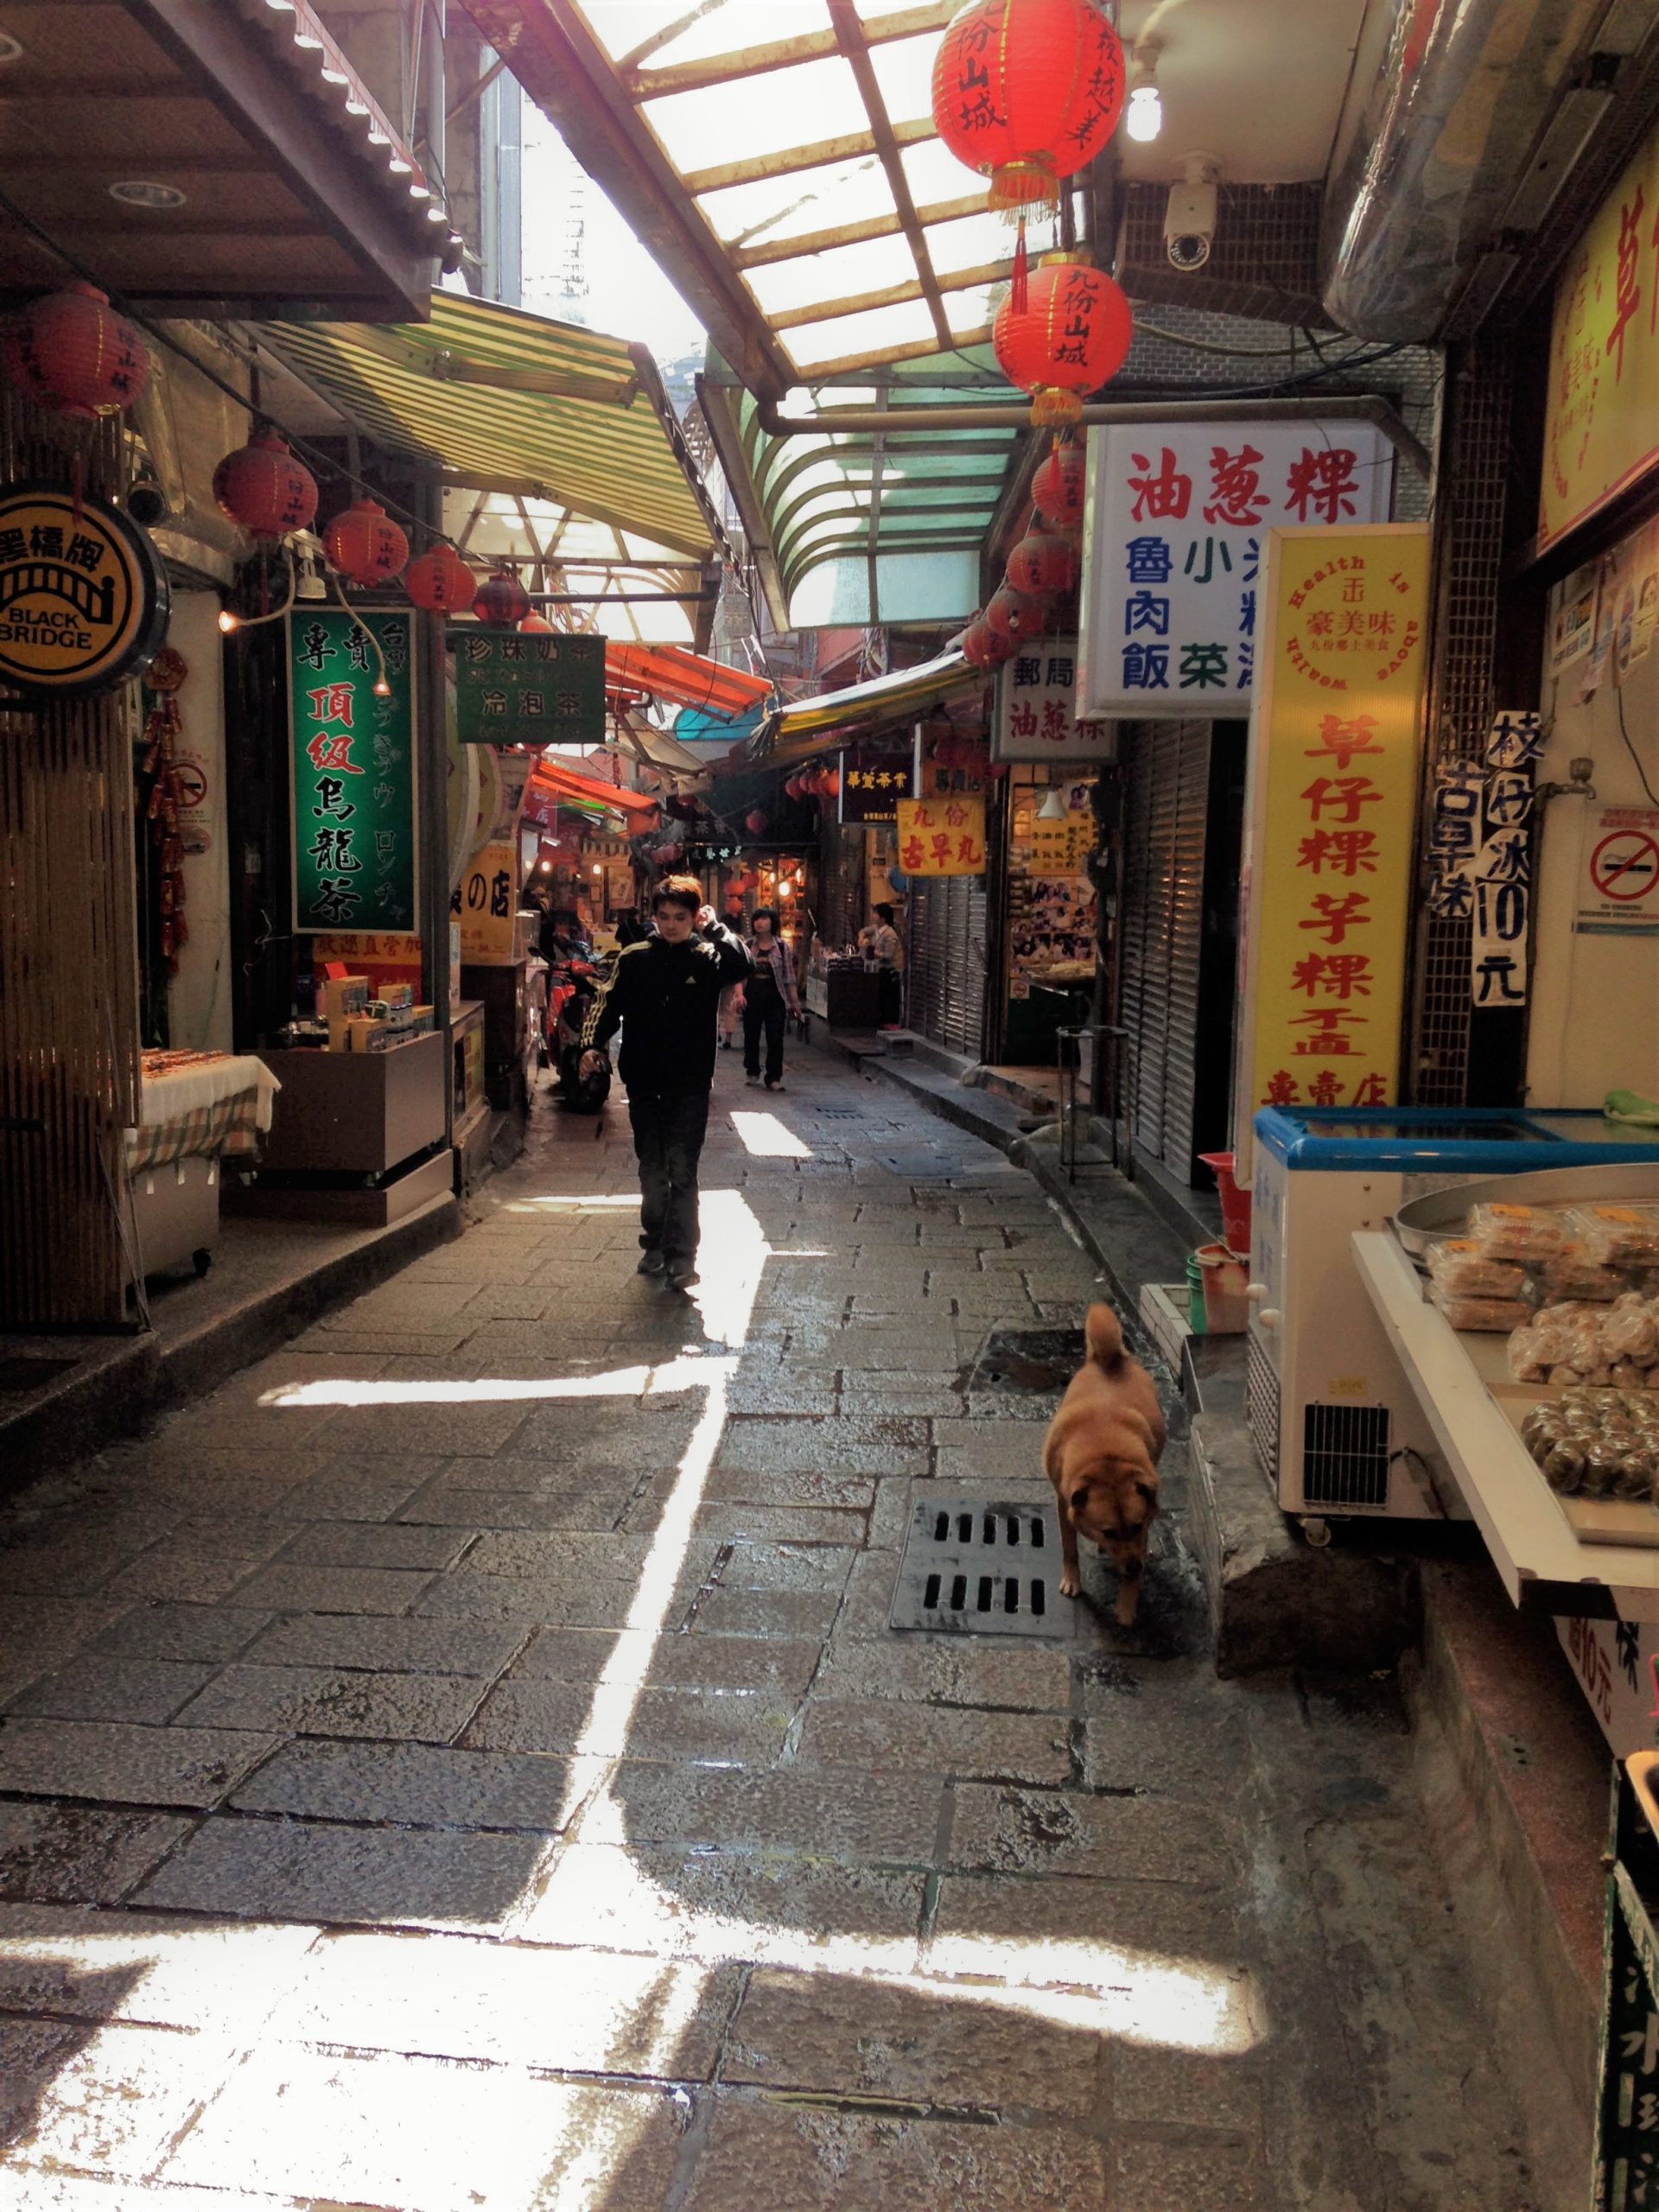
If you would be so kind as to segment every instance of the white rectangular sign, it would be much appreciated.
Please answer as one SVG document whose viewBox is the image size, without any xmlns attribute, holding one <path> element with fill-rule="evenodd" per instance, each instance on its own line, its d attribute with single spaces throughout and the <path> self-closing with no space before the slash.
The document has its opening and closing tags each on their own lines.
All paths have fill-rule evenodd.
<svg viewBox="0 0 1659 2212">
<path fill-rule="evenodd" d="M 1382 433 L 1367 422 L 1333 418 L 1299 423 L 1194 423 L 1097 427 L 1089 432 L 1077 713 L 1085 716 L 1137 719 L 1245 716 L 1253 695 L 1260 570 L 1268 530 L 1280 525 L 1347 525 L 1388 521 L 1391 507 L 1393 454 Z"/>
<path fill-rule="evenodd" d="M 992 760 L 1002 763 L 1054 760 L 1104 762 L 1116 759 L 1116 730 L 1109 723 L 1079 721 L 1074 714 L 1077 640 L 1068 637 L 1035 639 L 1022 644 L 998 671 L 995 709 L 992 731 Z"/>
</svg>

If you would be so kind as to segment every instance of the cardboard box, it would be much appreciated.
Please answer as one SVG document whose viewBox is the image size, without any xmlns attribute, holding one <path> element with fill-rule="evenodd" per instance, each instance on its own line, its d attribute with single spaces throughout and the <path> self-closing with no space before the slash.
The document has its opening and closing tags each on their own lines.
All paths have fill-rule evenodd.
<svg viewBox="0 0 1659 2212">
<path fill-rule="evenodd" d="M 328 1030 L 330 1049 L 337 1051 L 349 1049 L 346 1034 L 348 1022 L 365 1015 L 369 999 L 370 987 L 368 977 L 360 976 L 331 976 L 325 983 L 324 1007 Z"/>
</svg>

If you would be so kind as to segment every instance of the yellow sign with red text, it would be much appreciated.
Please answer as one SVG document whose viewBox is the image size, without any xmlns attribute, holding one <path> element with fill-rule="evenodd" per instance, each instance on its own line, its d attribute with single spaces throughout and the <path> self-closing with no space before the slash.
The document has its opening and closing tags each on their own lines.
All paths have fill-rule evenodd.
<svg viewBox="0 0 1659 2212">
<path fill-rule="evenodd" d="M 949 795 L 918 799 L 899 799 L 896 802 L 898 867 L 907 876 L 934 877 L 982 874 L 986 867 L 985 803 L 983 798 Z"/>
<path fill-rule="evenodd" d="M 1599 211 L 1560 278 L 1554 296 L 1538 535 L 1539 550 L 1549 546 L 1659 462 L 1659 130 L 1649 137 Z"/>
<path fill-rule="evenodd" d="M 1419 734 L 1428 608 L 1429 536 L 1425 525 L 1375 525 L 1345 531 L 1294 528 L 1272 531 L 1257 697 L 1251 734 L 1250 904 L 1246 923 L 1248 1017 L 1251 1025 L 1249 1106 L 1365 1106 L 1393 1102 L 1396 1090 L 1419 772 Z"/>
</svg>

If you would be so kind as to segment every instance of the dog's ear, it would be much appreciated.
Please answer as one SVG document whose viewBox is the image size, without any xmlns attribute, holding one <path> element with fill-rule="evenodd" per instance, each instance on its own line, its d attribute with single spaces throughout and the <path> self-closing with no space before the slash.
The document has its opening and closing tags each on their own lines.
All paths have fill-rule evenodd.
<svg viewBox="0 0 1659 2212">
<path fill-rule="evenodd" d="M 1135 1488 L 1149 1509 L 1155 1508 L 1157 1501 L 1157 1485 L 1155 1481 L 1148 1481 L 1143 1478 L 1135 1480 Z"/>
</svg>

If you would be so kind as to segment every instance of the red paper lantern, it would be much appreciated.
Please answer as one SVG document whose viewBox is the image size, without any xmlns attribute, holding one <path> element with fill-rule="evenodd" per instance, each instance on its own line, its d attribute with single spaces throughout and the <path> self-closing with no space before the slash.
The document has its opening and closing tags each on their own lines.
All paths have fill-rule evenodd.
<svg viewBox="0 0 1659 2212">
<path fill-rule="evenodd" d="M 514 574 L 505 569 L 497 569 L 477 588 L 473 610 L 480 623 L 491 627 L 518 628 L 531 611 L 530 597 Z"/>
<path fill-rule="evenodd" d="M 1032 496 L 1045 522 L 1052 529 L 1065 530 L 1079 528 L 1084 519 L 1085 486 L 1085 458 L 1083 446 L 1058 444 L 1036 473 L 1032 482 Z"/>
<path fill-rule="evenodd" d="M 105 295 L 88 283 L 77 282 L 32 302 L 4 327 L 3 359 L 7 378 L 43 408 L 86 420 L 124 410 L 142 395 L 150 373 L 148 353 L 138 330 L 111 308 Z"/>
<path fill-rule="evenodd" d="M 403 576 L 404 587 L 412 602 L 419 608 L 433 613 L 466 613 L 473 605 L 479 584 L 475 573 L 451 546 L 442 542 L 409 563 Z"/>
<path fill-rule="evenodd" d="M 669 842 L 658 846 L 652 850 L 650 857 L 655 866 L 666 869 L 671 868 L 682 859 L 684 847 L 677 842 Z"/>
<path fill-rule="evenodd" d="M 993 630 L 982 615 L 976 618 L 963 635 L 963 646 L 964 656 L 970 665 L 982 669 L 990 669 L 1008 659 L 1016 649 L 1016 640 L 1012 637 Z"/>
<path fill-rule="evenodd" d="M 1133 318 L 1128 300 L 1116 283 L 1075 251 L 1045 254 L 1029 280 L 1026 307 L 1016 313 L 1012 291 L 999 308 L 992 331 L 996 361 L 1009 381 L 1033 395 L 1032 422 L 1039 427 L 1075 422 L 1081 416 L 1084 398 L 1115 375 L 1127 356 L 1133 336 Z"/>
<path fill-rule="evenodd" d="M 1058 205 L 1058 181 L 1083 168 L 1106 144 L 1116 125 L 1124 94 L 1124 60 L 1120 40 L 1099 0 L 971 0 L 948 24 L 935 60 L 931 109 L 939 137 L 960 162 L 990 181 L 990 204 L 995 207 Z"/>
<path fill-rule="evenodd" d="M 1015 588 L 1011 582 L 1005 582 L 988 602 L 982 619 L 993 632 L 1011 641 L 1042 634 L 1046 624 L 1046 600 L 1034 589 Z"/>
<path fill-rule="evenodd" d="M 769 818 L 762 810 L 756 809 L 750 811 L 746 817 L 746 827 L 751 834 L 758 837 L 763 834 L 768 826 Z"/>
<path fill-rule="evenodd" d="M 1079 564 L 1077 549 L 1071 540 L 1051 531 L 1034 529 L 1017 543 L 1009 556 L 1007 566 L 1007 585 L 1016 597 L 1029 594 L 1052 595 L 1070 589 L 1077 582 Z"/>
<path fill-rule="evenodd" d="M 544 634 L 554 634 L 555 625 L 537 613 L 533 611 L 525 615 L 518 626 L 520 632 L 524 633 Z"/>
<path fill-rule="evenodd" d="M 317 486 L 308 470 L 293 455 L 284 438 L 267 430 L 252 437 L 247 444 L 222 458 L 212 480 L 214 498 L 222 512 L 260 538 L 275 541 L 293 531 L 309 528 L 315 517 L 318 498 Z"/>
<path fill-rule="evenodd" d="M 324 533 L 325 550 L 331 564 L 351 582 L 365 586 L 392 580 L 402 571 L 410 558 L 407 536 L 375 500 L 365 498 L 353 504 L 330 522 Z"/>
<path fill-rule="evenodd" d="M 798 801 L 802 795 L 801 779 L 798 774 L 793 774 L 785 779 L 784 789 L 786 797 L 792 801 Z"/>
<path fill-rule="evenodd" d="M 841 785 L 839 772 L 834 769 L 824 771 L 821 788 L 822 796 L 827 799 L 834 799 L 839 797 Z"/>
</svg>

